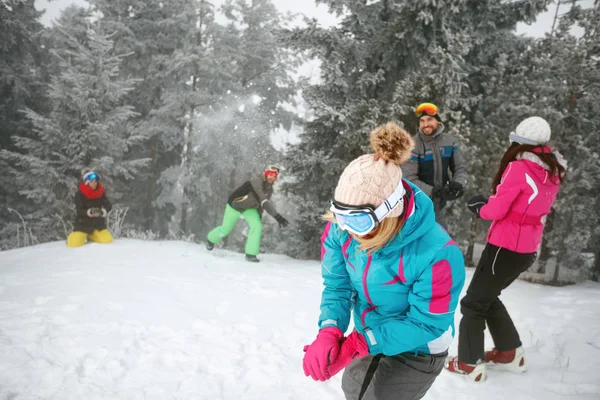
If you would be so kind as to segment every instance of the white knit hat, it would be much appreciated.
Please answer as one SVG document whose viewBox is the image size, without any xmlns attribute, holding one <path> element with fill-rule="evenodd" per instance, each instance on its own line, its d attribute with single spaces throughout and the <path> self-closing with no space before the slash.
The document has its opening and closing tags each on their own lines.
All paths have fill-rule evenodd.
<svg viewBox="0 0 600 400">
<path fill-rule="evenodd" d="M 399 126 L 392 121 L 373 130 L 370 137 L 371 145 L 376 153 L 363 155 L 351 162 L 342 173 L 335 191 L 335 200 L 343 204 L 352 206 L 371 205 L 378 208 L 396 189 L 402 180 L 402 171 L 399 165 L 408 159 L 414 147 L 414 143 L 411 136 Z M 401 215 L 403 210 L 403 205 L 401 203 L 390 212 L 386 217 L 397 217 Z"/>
<path fill-rule="evenodd" d="M 540 145 L 545 145 L 550 141 L 551 135 L 551 130 L 550 126 L 546 120 L 540 117 L 535 116 L 524 119 L 518 126 L 515 131 L 510 134 L 509 138 L 511 142 L 516 142 L 521 144 Z"/>
</svg>

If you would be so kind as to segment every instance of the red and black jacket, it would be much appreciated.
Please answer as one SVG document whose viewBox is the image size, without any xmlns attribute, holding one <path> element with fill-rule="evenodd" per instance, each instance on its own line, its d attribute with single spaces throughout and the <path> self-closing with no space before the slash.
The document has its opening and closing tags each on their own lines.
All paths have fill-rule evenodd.
<svg viewBox="0 0 600 400">
<path fill-rule="evenodd" d="M 91 218 L 87 214 L 88 209 L 93 208 L 104 208 L 107 212 L 111 210 L 112 206 L 105 193 L 103 187 L 100 183 L 95 191 L 82 182 L 74 198 L 76 209 L 76 217 L 74 227 L 74 231 L 84 232 L 90 234 L 95 230 L 101 230 L 106 229 L 106 220 L 102 217 Z"/>
</svg>

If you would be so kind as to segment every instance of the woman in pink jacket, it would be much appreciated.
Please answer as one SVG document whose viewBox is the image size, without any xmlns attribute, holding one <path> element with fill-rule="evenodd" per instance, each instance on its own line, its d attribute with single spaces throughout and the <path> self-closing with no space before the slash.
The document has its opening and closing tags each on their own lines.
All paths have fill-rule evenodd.
<svg viewBox="0 0 600 400">
<path fill-rule="evenodd" d="M 481 195 L 473 197 L 468 204 L 469 209 L 480 218 L 492 221 L 487 237 L 487 242 L 466 294 L 461 303 L 462 317 L 459 328 L 458 356 L 449 358 L 446 367 L 448 371 L 464 375 L 477 382 L 486 380 L 486 365 L 494 365 L 513 372 L 524 372 L 526 368 L 523 348 L 517 331 L 505 307 L 499 298 L 500 293 L 534 262 L 541 240 L 544 227 L 543 218 L 550 212 L 566 170 L 566 164 L 560 155 L 547 146 L 551 135 L 549 123 L 539 117 L 531 117 L 522 121 L 510 136 L 511 145 L 503 156 L 499 169 L 492 184 L 493 195 L 488 199 Z M 484 353 L 484 333 L 486 322 L 495 345 L 493 350 Z"/>
</svg>

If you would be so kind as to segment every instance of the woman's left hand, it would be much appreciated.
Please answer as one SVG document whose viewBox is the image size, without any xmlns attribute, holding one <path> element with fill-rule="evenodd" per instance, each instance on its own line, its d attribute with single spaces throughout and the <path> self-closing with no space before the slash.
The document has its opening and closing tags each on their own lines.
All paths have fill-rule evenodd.
<svg viewBox="0 0 600 400">
<path fill-rule="evenodd" d="M 363 335 L 356 331 L 354 331 L 344 339 L 338 357 L 327 367 L 330 376 L 334 376 L 351 363 L 356 358 L 360 358 L 369 355 L 368 345 Z"/>
<path fill-rule="evenodd" d="M 469 200 L 467 204 L 470 211 L 476 215 L 478 217 L 480 217 L 480 210 L 483 206 L 487 204 L 488 200 L 488 199 L 481 195 L 478 195 L 473 197 Z"/>
</svg>

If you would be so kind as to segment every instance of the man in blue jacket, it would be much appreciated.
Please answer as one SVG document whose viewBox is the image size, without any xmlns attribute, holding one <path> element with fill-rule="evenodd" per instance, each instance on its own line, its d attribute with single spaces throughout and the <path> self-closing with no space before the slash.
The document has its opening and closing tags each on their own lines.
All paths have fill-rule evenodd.
<svg viewBox="0 0 600 400">
<path fill-rule="evenodd" d="M 437 106 L 431 103 L 423 103 L 416 108 L 416 115 L 419 119 L 419 132 L 414 136 L 415 146 L 410 158 L 402 167 L 405 177 L 417 186 L 432 199 L 437 222 L 445 227 L 445 219 L 443 215 L 443 210 L 448 201 L 456 200 L 464 194 L 464 188 L 467 182 L 467 173 L 466 162 L 454 138 L 449 134 L 444 132 L 444 125 L 439 114 Z"/>
</svg>

